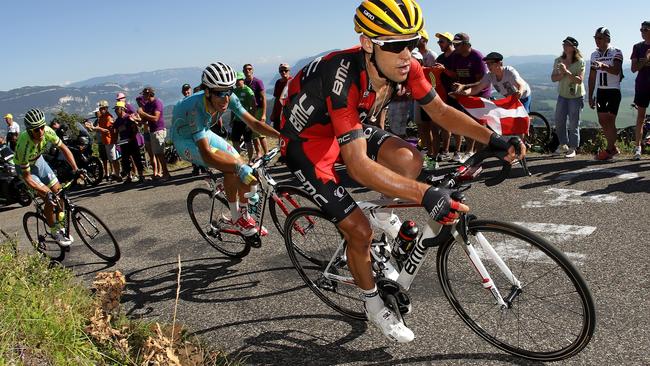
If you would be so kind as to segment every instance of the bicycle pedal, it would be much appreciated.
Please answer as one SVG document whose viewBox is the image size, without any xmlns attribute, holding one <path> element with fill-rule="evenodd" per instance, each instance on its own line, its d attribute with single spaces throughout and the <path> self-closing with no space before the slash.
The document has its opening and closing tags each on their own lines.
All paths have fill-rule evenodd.
<svg viewBox="0 0 650 366">
<path fill-rule="evenodd" d="M 408 295 L 397 282 L 386 278 L 380 278 L 376 282 L 379 292 L 380 297 L 386 301 L 386 299 L 389 295 L 394 298 L 398 308 L 396 309 L 391 309 L 394 311 L 399 311 L 400 314 L 405 315 L 411 312 L 412 308 L 412 304 L 409 296 Z"/>
<path fill-rule="evenodd" d="M 261 238 L 259 234 L 255 234 L 248 237 L 245 237 L 246 242 L 252 247 L 255 248 L 260 248 L 262 245 Z"/>
</svg>

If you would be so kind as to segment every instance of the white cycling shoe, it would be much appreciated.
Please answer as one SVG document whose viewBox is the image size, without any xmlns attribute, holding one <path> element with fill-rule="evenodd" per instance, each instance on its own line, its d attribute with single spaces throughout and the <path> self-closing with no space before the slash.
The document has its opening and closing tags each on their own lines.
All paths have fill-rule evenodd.
<svg viewBox="0 0 650 366">
<path fill-rule="evenodd" d="M 413 341 L 415 337 L 413 332 L 401 321 L 397 317 L 391 310 L 384 306 L 378 313 L 374 314 L 370 313 L 367 309 L 365 311 L 369 321 L 377 326 L 387 338 L 394 342 L 403 343 L 407 343 Z"/>
</svg>

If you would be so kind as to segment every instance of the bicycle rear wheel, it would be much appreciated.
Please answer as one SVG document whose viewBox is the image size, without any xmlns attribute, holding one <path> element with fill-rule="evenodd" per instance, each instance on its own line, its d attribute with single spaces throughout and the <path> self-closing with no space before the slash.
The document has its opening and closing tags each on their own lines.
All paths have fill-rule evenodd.
<svg viewBox="0 0 650 366">
<path fill-rule="evenodd" d="M 120 248 L 112 233 L 103 221 L 96 216 L 93 212 L 86 208 L 77 206 L 73 208 L 71 220 L 76 231 L 86 246 L 96 255 L 102 259 L 112 263 L 117 262 L 121 256 Z"/>
<path fill-rule="evenodd" d="M 454 309 L 474 332 L 493 345 L 507 352 L 524 358 L 541 361 L 557 361 L 573 356 L 586 347 L 593 335 L 595 328 L 595 307 L 590 290 L 578 271 L 567 258 L 544 239 L 519 226 L 500 222 L 475 220 L 469 223 L 469 239 L 492 278 L 495 286 L 506 300 L 511 297 L 508 308 L 502 309 L 496 304 L 491 292 L 483 287 L 482 279 L 465 253 L 465 244 L 454 241 L 444 244 L 437 254 L 438 274 L 444 293 Z M 478 242 L 481 236 L 486 239 L 521 284 L 518 288 L 512 284 Z"/>
<path fill-rule="evenodd" d="M 250 251 L 250 245 L 247 244 L 243 236 L 237 232 L 230 219 L 230 211 L 228 203 L 223 197 L 217 195 L 213 199 L 211 190 L 203 188 L 195 188 L 188 193 L 187 204 L 187 208 L 191 219 L 194 225 L 202 237 L 213 247 L 228 257 L 237 258 L 245 257 Z"/>
<path fill-rule="evenodd" d="M 363 302 L 359 288 L 355 285 L 347 265 L 347 259 L 345 255 L 345 243 L 334 223 L 329 220 L 323 212 L 318 209 L 306 207 L 293 210 L 287 218 L 284 226 L 285 234 L 285 244 L 292 263 L 301 277 L 312 291 L 326 304 L 340 313 L 349 317 L 362 320 L 366 319 Z"/>
<path fill-rule="evenodd" d="M 543 148 L 550 142 L 551 135 L 551 131 L 549 123 L 547 119 L 541 114 L 537 112 L 530 112 L 529 115 L 530 119 L 529 130 L 529 134 L 527 138 L 527 142 L 531 145 Z"/>
<path fill-rule="evenodd" d="M 65 257 L 65 251 L 52 237 L 49 233 L 49 226 L 46 220 L 42 215 L 35 212 L 27 212 L 23 217 L 23 225 L 28 241 L 33 245 L 36 250 L 53 261 L 61 262 Z"/>
</svg>

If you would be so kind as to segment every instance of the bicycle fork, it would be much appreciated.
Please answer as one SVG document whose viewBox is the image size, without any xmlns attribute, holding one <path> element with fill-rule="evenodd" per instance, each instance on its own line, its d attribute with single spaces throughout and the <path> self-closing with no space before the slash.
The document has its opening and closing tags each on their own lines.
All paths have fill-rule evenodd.
<svg viewBox="0 0 650 366">
<path fill-rule="evenodd" d="M 510 293 L 504 298 L 494 282 L 489 272 L 485 266 L 473 244 L 469 242 L 467 235 L 453 228 L 452 233 L 457 242 L 464 244 L 463 248 L 475 269 L 481 277 L 482 281 L 482 286 L 491 293 L 495 300 L 497 305 L 502 309 L 508 309 L 512 307 L 512 302 L 522 291 L 520 282 L 505 263 L 482 233 L 477 232 L 474 236 L 486 255 L 493 261 L 512 285 Z M 466 230 L 466 220 L 461 220 L 462 222 L 458 225 L 464 225 Z"/>
</svg>

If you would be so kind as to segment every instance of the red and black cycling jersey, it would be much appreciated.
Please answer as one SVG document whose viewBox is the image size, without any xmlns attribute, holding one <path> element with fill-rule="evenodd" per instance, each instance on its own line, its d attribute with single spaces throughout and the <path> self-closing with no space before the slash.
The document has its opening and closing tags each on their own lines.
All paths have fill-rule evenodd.
<svg viewBox="0 0 650 366">
<path fill-rule="evenodd" d="M 366 120 L 375 100 L 375 92 L 369 83 L 364 52 L 359 46 L 347 50 L 337 51 L 316 59 L 302 69 L 288 84 L 288 96 L 283 111 L 281 131 L 285 143 L 292 141 L 330 140 L 333 144 L 338 137 L 340 145 L 363 136 L 361 124 Z M 413 98 L 422 104 L 430 102 L 435 96 L 435 91 L 427 80 L 420 65 L 415 59 L 411 59 L 410 71 L 404 86 L 411 90 Z M 320 141 L 323 149 L 331 148 L 324 141 Z M 373 110 L 379 111 L 385 106 L 379 106 Z"/>
</svg>

